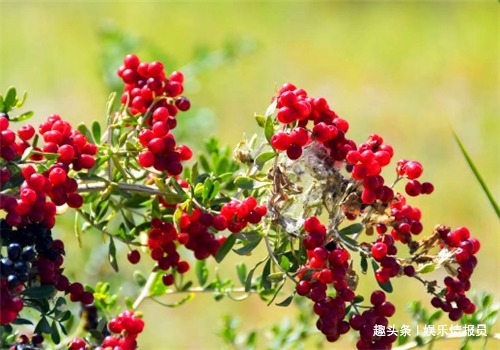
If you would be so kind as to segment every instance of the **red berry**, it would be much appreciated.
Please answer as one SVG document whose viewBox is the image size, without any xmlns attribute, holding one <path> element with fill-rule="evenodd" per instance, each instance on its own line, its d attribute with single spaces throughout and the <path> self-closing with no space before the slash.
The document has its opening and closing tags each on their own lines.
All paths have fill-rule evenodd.
<svg viewBox="0 0 500 350">
<path fill-rule="evenodd" d="M 287 150 L 289 148 L 290 144 L 290 136 L 284 132 L 280 131 L 273 135 L 270 142 L 272 147 L 273 147 L 278 150 L 283 151 Z"/>
<path fill-rule="evenodd" d="M 131 250 L 127 255 L 127 257 L 130 263 L 135 264 L 137 264 L 140 260 L 140 254 L 138 250 Z"/>
<path fill-rule="evenodd" d="M 382 260 L 386 255 L 387 253 L 387 245 L 383 243 L 379 242 L 373 245 L 371 249 L 372 255 L 374 258 L 375 259 L 378 261 Z"/>
<path fill-rule="evenodd" d="M 27 125 L 23 125 L 18 131 L 18 134 L 21 139 L 25 141 L 27 141 L 29 140 L 34 136 L 35 132 L 35 131 L 34 127 L 28 124 L 25 124 Z"/>
<path fill-rule="evenodd" d="M 291 160 L 295 160 L 299 158 L 302 154 L 302 147 L 296 144 L 291 144 L 287 150 L 287 155 Z"/>
</svg>

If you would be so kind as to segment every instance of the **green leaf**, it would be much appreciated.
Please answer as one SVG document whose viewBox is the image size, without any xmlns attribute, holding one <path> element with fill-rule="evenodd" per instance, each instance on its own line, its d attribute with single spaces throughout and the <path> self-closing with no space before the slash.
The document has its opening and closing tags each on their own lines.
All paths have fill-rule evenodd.
<svg viewBox="0 0 500 350">
<path fill-rule="evenodd" d="M 290 267 L 290 262 L 288 258 L 284 255 L 281 258 L 279 266 L 285 271 L 289 271 Z"/>
<path fill-rule="evenodd" d="M 339 235 L 342 240 L 346 242 L 352 246 L 358 246 L 358 242 L 355 240 L 342 233 L 339 232 Z"/>
<path fill-rule="evenodd" d="M 92 124 L 92 133 L 94 141 L 96 141 L 96 143 L 100 142 L 101 138 L 101 128 L 99 122 L 95 121 Z"/>
<path fill-rule="evenodd" d="M 110 238 L 109 247 L 108 257 L 110 264 L 115 271 L 117 272 L 119 271 L 118 264 L 116 258 L 116 247 L 114 241 L 112 237 L 108 237 Z"/>
<path fill-rule="evenodd" d="M 257 122 L 258 126 L 263 128 L 265 125 L 265 120 L 266 120 L 265 116 L 259 115 L 257 115 L 256 113 L 255 118 Z"/>
<path fill-rule="evenodd" d="M 424 274 L 432 272 L 435 270 L 435 264 L 433 263 L 429 263 L 424 265 L 417 270 L 417 273 L 422 274 Z"/>
<path fill-rule="evenodd" d="M 59 344 L 61 339 L 60 336 L 57 326 L 56 322 L 54 321 L 52 322 L 51 331 L 51 337 L 54 344 Z"/>
<path fill-rule="evenodd" d="M 208 277 L 208 269 L 206 265 L 206 261 L 204 260 L 197 260 L 195 267 L 196 275 L 200 286 L 202 287 L 206 284 Z"/>
<path fill-rule="evenodd" d="M 50 325 L 46 317 L 44 316 L 42 316 L 40 320 L 36 326 L 34 332 L 37 333 L 51 334 L 52 330 Z"/>
<path fill-rule="evenodd" d="M 194 184 L 196 179 L 199 176 L 198 163 L 197 161 L 192 167 L 191 169 L 190 176 L 190 181 L 193 185 Z"/>
<path fill-rule="evenodd" d="M 133 277 L 134 281 L 138 284 L 139 287 L 143 287 L 146 284 L 147 280 L 143 273 L 141 271 L 137 270 L 135 272 L 134 270 Z"/>
<path fill-rule="evenodd" d="M 391 283 L 390 280 L 384 283 L 381 283 L 377 281 L 378 285 L 386 292 L 388 293 L 392 293 L 393 292 L 393 288 Z M 374 272 L 379 268 L 378 264 L 372 258 L 372 265 Z"/>
<path fill-rule="evenodd" d="M 259 266 L 263 263 L 269 260 L 269 258 L 265 258 L 257 263 L 249 272 L 246 278 L 245 285 L 245 291 L 248 292 L 250 291 L 252 287 L 252 283 L 253 275 L 258 266 Z"/>
<path fill-rule="evenodd" d="M 243 189 L 249 189 L 249 190 L 254 188 L 254 180 L 248 177 L 242 176 L 238 176 L 235 180 L 234 182 L 237 187 Z"/>
<path fill-rule="evenodd" d="M 30 320 L 23 318 L 17 317 L 12 323 L 12 324 L 19 325 L 33 325 L 33 322 Z"/>
<path fill-rule="evenodd" d="M 241 264 L 236 265 L 236 269 L 238 278 L 242 285 L 245 285 L 247 273 L 247 269 L 245 264 L 243 263 L 239 263 Z"/>
<path fill-rule="evenodd" d="M 219 263 L 224 259 L 227 254 L 231 249 L 234 245 L 236 241 L 236 236 L 232 234 L 230 234 L 225 241 L 218 250 L 215 257 L 216 261 Z"/>
<path fill-rule="evenodd" d="M 210 172 L 212 171 L 208 161 L 205 155 L 201 154 L 200 153 L 199 159 L 199 163 L 200 163 L 202 167 L 205 172 Z"/>
<path fill-rule="evenodd" d="M 81 132 L 84 136 L 85 135 L 88 140 L 93 140 L 92 134 L 86 125 L 87 124 L 81 123 L 77 126 L 77 130 Z"/>
<path fill-rule="evenodd" d="M 362 273 L 365 274 L 367 273 L 368 265 L 367 258 L 364 256 L 362 256 L 360 262 Z"/>
<path fill-rule="evenodd" d="M 353 301 L 354 304 L 362 303 L 364 301 L 364 297 L 361 295 L 356 295 Z"/>
<path fill-rule="evenodd" d="M 264 152 L 260 154 L 256 157 L 254 162 L 256 166 L 260 169 L 262 169 L 265 164 L 265 163 L 274 158 L 274 157 L 278 154 L 272 151 L 268 151 L 270 152 Z"/>
<path fill-rule="evenodd" d="M 4 98 L 4 112 L 8 112 L 15 106 L 17 94 L 16 89 L 13 87 L 9 87 Z"/>
<path fill-rule="evenodd" d="M 33 111 L 27 111 L 13 118 L 12 117 L 12 121 L 19 122 L 27 120 L 33 117 L 34 113 Z"/>
<path fill-rule="evenodd" d="M 269 259 L 266 263 L 263 269 L 262 274 L 261 284 L 262 288 L 267 289 L 265 290 L 271 289 L 272 285 L 271 286 L 271 282 L 268 278 L 271 272 L 271 259 Z"/>
<path fill-rule="evenodd" d="M 484 180 L 469 155 L 460 139 L 453 129 L 453 134 L 456 141 L 462 153 L 470 168 L 474 174 L 477 180 L 480 184 L 490 203 L 495 211 L 498 218 L 500 218 L 500 209 Z"/>
<path fill-rule="evenodd" d="M 289 306 L 292 301 L 294 297 L 295 293 L 292 293 L 292 294 L 282 301 L 275 304 L 278 306 L 284 307 Z"/>
<path fill-rule="evenodd" d="M 247 244 L 242 247 L 237 249 L 233 249 L 234 252 L 239 255 L 247 255 L 251 253 L 258 245 L 260 242 L 262 238 L 263 237 L 259 235 L 257 239 L 251 241 Z"/>
<path fill-rule="evenodd" d="M 44 286 L 32 287 L 21 292 L 21 294 L 29 298 L 40 299 L 49 299 L 53 297 L 56 293 L 56 291 L 53 285 L 42 285 Z"/>
<path fill-rule="evenodd" d="M 266 138 L 269 143 L 271 142 L 271 139 L 274 133 L 274 126 L 273 121 L 271 116 L 268 116 L 266 120 L 264 132 Z"/>
<path fill-rule="evenodd" d="M 363 227 L 364 226 L 360 223 L 355 223 L 340 230 L 339 233 L 339 234 L 344 235 L 349 235 L 356 234 L 362 231 Z"/>
<path fill-rule="evenodd" d="M 203 187 L 202 196 L 203 200 L 206 200 L 209 196 L 213 188 L 213 183 L 211 179 L 210 178 L 206 178 L 204 182 Z"/>
<path fill-rule="evenodd" d="M 17 108 L 19 108 L 23 106 L 27 98 L 27 93 L 28 92 L 24 91 L 22 96 L 19 100 L 19 95 L 17 98 L 17 102 L 15 106 Z"/>
</svg>

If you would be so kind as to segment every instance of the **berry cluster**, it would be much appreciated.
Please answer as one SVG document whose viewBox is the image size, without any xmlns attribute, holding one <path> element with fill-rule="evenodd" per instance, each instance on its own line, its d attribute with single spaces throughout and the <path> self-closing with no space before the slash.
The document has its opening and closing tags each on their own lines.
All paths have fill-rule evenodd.
<svg viewBox="0 0 500 350">
<path fill-rule="evenodd" d="M 248 223 L 255 224 L 259 223 L 263 216 L 265 216 L 267 212 L 266 206 L 262 205 L 258 205 L 257 201 L 253 196 L 249 196 L 241 201 L 237 200 L 233 200 L 223 205 L 219 216 L 218 216 L 213 220 L 218 222 L 213 226 L 218 230 L 222 230 L 226 228 L 233 233 L 238 233 L 246 227 Z"/>
<path fill-rule="evenodd" d="M 144 328 L 144 321 L 135 315 L 134 312 L 128 310 L 123 312 L 115 318 L 109 321 L 108 325 L 109 331 L 117 335 L 109 335 L 105 337 L 101 345 L 93 348 L 97 350 L 111 349 L 132 350 L 137 349 L 137 335 L 142 332 Z M 74 338 L 69 347 L 70 350 L 83 350 L 87 348 L 87 343 L 82 338 Z"/>
<path fill-rule="evenodd" d="M 398 194 L 395 201 L 390 204 L 390 211 L 392 219 L 390 225 L 392 226 L 391 235 L 395 240 L 407 243 L 411 241 L 411 235 L 419 235 L 423 230 L 423 226 L 420 221 L 422 216 L 420 209 L 406 204 L 406 199 L 402 194 Z"/>
<path fill-rule="evenodd" d="M 145 168 L 153 167 L 159 171 L 166 171 L 171 175 L 175 176 L 180 174 L 183 168 L 180 162 L 188 160 L 192 157 L 192 152 L 187 146 L 183 145 L 176 147 L 175 137 L 170 131 L 174 126 L 166 120 L 165 115 L 168 116 L 168 110 L 164 107 L 159 107 L 153 114 L 153 124 L 151 129 L 142 129 L 138 137 L 140 144 L 148 149 L 139 154 L 138 159 L 139 165 Z"/>
<path fill-rule="evenodd" d="M 427 182 L 422 183 L 417 180 L 423 172 L 423 167 L 419 162 L 415 161 L 410 161 L 403 159 L 398 161 L 396 170 L 399 176 L 406 176 L 409 180 L 406 185 L 405 188 L 406 193 L 411 196 L 417 196 L 421 194 L 430 194 L 434 191 L 434 187 L 431 183 Z"/>
<path fill-rule="evenodd" d="M 187 98 L 178 96 L 183 92 L 183 84 L 184 78 L 181 72 L 173 72 L 167 80 L 162 62 L 142 63 L 136 55 L 130 54 L 125 57 L 123 66 L 119 67 L 118 74 L 125 83 L 124 92 L 121 99 L 122 104 L 129 105 L 131 114 L 145 114 L 147 128 L 141 130 L 138 136 L 140 143 L 146 149 L 139 153 L 138 162 L 144 168 L 154 167 L 158 171 L 165 171 L 174 176 L 179 175 L 182 171 L 181 161 L 189 160 L 192 155 L 191 149 L 184 145 L 176 146 L 176 141 L 174 136 L 170 131 L 176 127 L 177 123 L 176 116 L 179 110 L 184 112 L 190 108 L 190 103 Z"/>
<path fill-rule="evenodd" d="M 182 215 L 179 222 L 179 226 L 181 231 L 179 235 L 179 242 L 185 245 L 187 249 L 193 250 L 196 259 L 201 260 L 206 259 L 210 256 L 215 256 L 225 237 L 216 238 L 209 228 L 213 227 L 217 232 L 222 227 L 216 226 L 217 222 L 212 214 L 204 212 L 199 209 L 194 209 L 191 215 L 185 212 Z"/>
<path fill-rule="evenodd" d="M 344 320 L 346 313 L 346 303 L 352 302 L 356 294 L 350 289 L 346 280 L 349 267 L 349 253 L 343 248 L 332 242 L 325 245 L 326 233 L 326 227 L 315 217 L 309 217 L 304 224 L 304 229 L 309 234 L 302 240 L 307 251 L 308 261 L 301 269 L 299 275 L 301 279 L 296 287 L 297 294 L 310 298 L 314 303 L 314 311 L 319 317 L 317 327 L 326 337 L 328 341 L 334 342 L 343 334 L 347 333 L 350 328 L 348 322 Z M 331 283 L 337 293 L 335 297 L 327 296 L 327 289 Z"/>
<path fill-rule="evenodd" d="M 310 142 L 310 135 L 307 129 L 301 127 L 297 127 L 288 133 L 281 131 L 273 135 L 270 141 L 271 145 L 277 150 L 282 151 L 286 151 L 287 155 L 291 160 L 295 160 L 299 158 L 302 154 L 303 148 L 306 144 Z"/>
<path fill-rule="evenodd" d="M 179 111 L 187 111 L 190 107 L 190 103 L 188 99 L 180 96 L 184 90 L 183 85 L 184 77 L 182 73 L 175 71 L 167 78 L 165 73 L 163 64 L 157 61 L 149 63 L 143 62 L 134 54 L 128 54 L 124 60 L 124 64 L 118 70 L 118 75 L 125 83 L 124 92 L 120 100 L 125 106 L 128 102 L 132 114 L 144 114 L 152 105 L 153 111 L 161 107 L 167 108 L 169 117 L 174 118 Z"/>
<path fill-rule="evenodd" d="M 371 250 L 372 256 L 376 261 L 380 262 L 381 266 L 375 273 L 376 278 L 379 283 L 384 283 L 390 280 L 389 279 L 398 275 L 400 271 L 400 266 L 397 262 L 396 258 L 392 256 L 397 255 L 397 247 L 394 245 L 395 241 L 392 236 L 386 234 L 382 234 L 377 237 L 376 242 L 372 245 Z"/>
<path fill-rule="evenodd" d="M 345 161 L 345 157 L 348 152 L 356 148 L 355 143 L 351 140 L 346 139 L 345 135 L 349 128 L 349 125 L 347 121 L 337 116 L 337 114 L 329 108 L 328 104 L 324 98 L 314 98 L 308 97 L 307 92 L 302 89 L 298 89 L 292 84 L 288 83 L 283 85 L 279 91 L 277 99 L 277 118 L 279 122 L 292 129 L 288 135 L 286 132 L 278 133 L 271 143 L 274 148 L 280 151 L 286 150 L 290 160 L 298 159 L 302 153 L 302 147 L 308 143 L 310 138 L 309 133 L 306 128 L 309 121 L 313 121 L 312 136 L 318 144 L 322 145 L 326 148 L 331 159 L 335 161 Z M 296 128 L 299 130 L 294 134 Z M 295 129 L 293 126 L 296 121 Z"/>
<path fill-rule="evenodd" d="M 97 146 L 88 142 L 86 137 L 78 131 L 73 129 L 70 124 L 64 121 L 57 115 L 50 115 L 46 121 L 40 125 L 39 131 L 45 142 L 43 149 L 34 146 L 34 150 L 58 155 L 56 162 L 46 169 L 44 156 L 40 153 L 31 154 L 31 159 L 36 165 L 26 165 L 21 170 L 24 181 L 19 187 L 18 199 L 13 195 L 4 194 L 0 195 L 0 209 L 7 212 L 6 219 L 10 226 L 24 226 L 30 223 L 43 223 L 47 228 L 52 228 L 55 223 L 56 207 L 67 203 L 69 207 L 78 208 L 83 204 L 83 199 L 76 191 L 78 187 L 77 182 L 68 175 L 70 168 L 76 171 L 92 168 L 95 162 L 93 155 L 97 153 Z M 2 142 L 7 141 L 7 147 L 15 152 L 16 156 L 1 157 L 7 161 L 11 161 L 23 154 L 26 148 L 30 147 L 29 141 L 35 133 L 34 127 L 26 125 L 17 130 L 21 142 L 14 143 L 15 135 L 9 128 L 9 121 L 4 117 L 0 117 L 0 129 L 2 129 Z M 12 174 L 6 169 L 2 169 L 1 188 L 10 179 Z M 43 169 L 40 173 L 36 167 Z M 52 202 L 46 201 L 48 196 Z M 10 151 L 6 151 L 8 155 Z"/>
<path fill-rule="evenodd" d="M 0 220 L 0 236 L 3 243 L 7 245 L 7 256 L 0 259 L 1 267 L 0 273 L 1 279 L 1 299 L 2 309 L 0 319 L 0 324 L 9 324 L 16 318 L 25 304 L 19 295 L 25 288 L 36 285 L 53 285 L 56 290 L 70 293 L 71 301 L 79 301 L 85 304 L 90 304 L 94 301 L 92 293 L 84 291 L 81 283 L 70 283 L 67 277 L 63 275 L 63 267 L 64 243 L 59 240 L 53 240 L 50 230 L 46 229 L 42 224 L 30 224 L 22 228 L 16 228 L 9 225 L 6 220 Z"/>
<path fill-rule="evenodd" d="M 357 349 L 361 349 L 365 350 L 372 349 L 390 349 L 393 342 L 395 342 L 397 338 L 397 332 L 391 332 L 391 328 L 389 327 L 387 318 L 393 316 L 395 312 L 395 308 L 394 305 L 386 300 L 385 292 L 378 290 L 371 293 L 370 301 L 373 306 L 359 314 L 354 314 L 350 319 L 349 324 L 352 328 L 360 333 L 360 338 L 356 344 Z M 377 332 L 377 326 L 381 326 L 384 332 Z"/>
<path fill-rule="evenodd" d="M 376 134 L 371 134 L 366 142 L 360 145 L 357 150 L 351 150 L 346 155 L 346 161 L 353 166 L 352 171 L 352 176 L 354 180 L 363 181 L 363 190 L 361 196 L 362 203 L 371 204 L 377 199 L 384 203 L 389 203 L 395 197 L 392 189 L 384 184 L 384 179 L 380 174 L 383 167 L 389 164 L 394 154 L 393 149 L 390 145 L 383 144 L 383 138 Z"/>
<path fill-rule="evenodd" d="M 443 280 L 446 287 L 446 292 L 443 299 L 437 296 L 431 300 L 431 304 L 436 308 L 440 308 L 445 312 L 449 313 L 449 318 L 453 321 L 459 320 L 463 313 L 470 314 L 474 312 L 476 308 L 469 298 L 466 297 L 465 292 L 471 288 L 470 279 L 477 264 L 477 259 L 474 255 L 480 250 L 480 243 L 476 238 L 470 237 L 470 233 L 468 229 L 464 227 L 460 227 L 453 231 L 449 227 L 440 226 L 437 230 L 443 245 L 454 252 L 455 260 L 458 265 L 457 274 L 456 278 L 448 276 Z"/>
<path fill-rule="evenodd" d="M 165 222 L 157 218 L 154 218 L 151 223 L 151 229 L 148 233 L 148 238 L 147 245 L 150 250 L 150 254 L 152 259 L 157 262 L 158 268 L 164 271 L 171 269 L 175 269 L 180 273 L 185 273 L 189 268 L 187 261 L 181 261 L 179 253 L 177 251 L 177 246 L 175 242 L 178 240 L 178 235 L 173 223 Z M 163 283 L 168 286 L 173 284 L 174 280 L 173 274 L 169 273 L 163 275 Z M 138 251 L 132 251 L 129 255 L 129 259 L 132 263 L 139 258 Z"/>
</svg>

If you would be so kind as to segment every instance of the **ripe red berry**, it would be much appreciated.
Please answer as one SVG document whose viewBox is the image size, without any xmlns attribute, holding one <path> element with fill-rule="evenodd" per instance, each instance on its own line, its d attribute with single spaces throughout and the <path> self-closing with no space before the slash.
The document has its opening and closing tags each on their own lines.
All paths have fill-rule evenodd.
<svg viewBox="0 0 500 350">
<path fill-rule="evenodd" d="M 270 142 L 272 146 L 273 147 L 278 150 L 283 151 L 287 150 L 289 148 L 290 144 L 290 136 L 284 132 L 280 131 L 273 135 Z"/>
<path fill-rule="evenodd" d="M 289 148 L 287 150 L 287 155 L 291 160 L 295 160 L 299 158 L 302 154 L 302 147 L 296 144 L 290 144 Z"/>
<path fill-rule="evenodd" d="M 34 135 L 35 134 L 35 130 L 34 127 L 29 124 L 25 124 L 27 125 L 23 125 L 18 131 L 18 134 L 21 139 L 25 141 L 27 141 L 31 139 Z"/>
<path fill-rule="evenodd" d="M 387 245 L 383 243 L 379 242 L 373 245 L 371 250 L 372 254 L 373 257 L 378 261 L 382 260 L 386 255 L 387 253 Z"/>
<path fill-rule="evenodd" d="M 421 176 L 423 172 L 423 168 L 421 164 L 419 162 L 415 161 L 409 161 L 403 166 L 403 170 L 406 175 L 409 179 L 416 179 Z"/>
<path fill-rule="evenodd" d="M 137 264 L 140 260 L 140 254 L 138 250 L 131 250 L 127 255 L 127 257 L 130 263 L 135 264 Z"/>
</svg>

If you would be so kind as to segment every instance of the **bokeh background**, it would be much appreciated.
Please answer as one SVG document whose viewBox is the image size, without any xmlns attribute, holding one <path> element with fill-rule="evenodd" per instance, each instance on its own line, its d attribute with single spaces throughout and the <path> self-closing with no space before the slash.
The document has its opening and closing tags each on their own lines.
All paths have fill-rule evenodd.
<svg viewBox="0 0 500 350">
<path fill-rule="evenodd" d="M 182 117 L 187 126 L 182 129 L 183 139 L 197 149 L 201 144 L 201 136 L 215 135 L 222 139 L 224 144 L 235 145 L 243 135 L 257 131 L 253 116 L 255 112 L 264 112 L 277 88 L 284 82 L 291 82 L 306 89 L 311 96 L 325 96 L 334 110 L 349 121 L 351 137 L 361 143 L 371 133 L 379 133 L 396 149 L 396 158 L 418 159 L 425 165 L 424 178 L 434 183 L 437 189 L 432 196 L 417 198 L 412 202 L 423 209 L 423 223 L 429 233 L 435 224 L 442 223 L 455 227 L 465 225 L 482 241 L 478 267 L 473 278 L 473 289 L 493 292 L 497 303 L 499 294 L 499 221 L 453 140 L 452 127 L 456 130 L 496 198 L 500 198 L 499 163 L 499 8 L 497 3 L 408 2 L 358 3 L 336 2 L 195 2 L 135 2 L 5 1 L 0 2 L 0 91 L 12 85 L 29 93 L 26 108 L 36 111 L 35 124 L 51 113 L 58 113 L 74 123 L 104 120 L 106 101 L 112 89 L 116 58 L 129 48 L 145 60 L 165 59 L 168 70 L 184 69 L 187 77 L 185 93 L 192 101 L 193 111 Z M 142 306 L 147 325 L 140 342 L 141 349 L 217 349 L 223 347 L 219 333 L 222 314 L 231 313 L 241 319 L 242 330 L 259 329 L 296 313 L 294 308 L 268 307 L 255 296 L 239 303 L 227 300 L 215 302 L 210 295 L 198 295 L 194 300 L 178 309 L 161 308 L 149 301 Z M 124 249 L 121 256 L 124 271 L 122 277 L 115 276 L 106 264 L 105 251 L 99 248 L 99 236 L 85 235 L 82 249 L 73 236 L 69 212 L 64 219 L 69 225 L 57 228 L 58 234 L 65 237 L 68 247 L 67 263 L 69 275 L 91 283 L 104 278 L 124 294 L 133 296 L 135 291 L 131 286 L 131 269 L 127 270 Z M 394 283 L 395 293 L 392 298 L 401 312 L 410 300 L 421 300 L 429 307 L 429 300 L 419 282 L 405 279 Z M 398 326 L 412 322 L 408 313 L 400 312 L 393 322 Z M 359 291 L 366 294 L 374 285 L 373 278 L 364 277 Z M 328 348 L 352 348 L 352 340 L 348 335 L 344 341 Z M 457 344 L 443 343 L 444 348 L 455 348 Z M 139 267 L 146 270 L 151 266 L 145 263 Z"/>
</svg>

